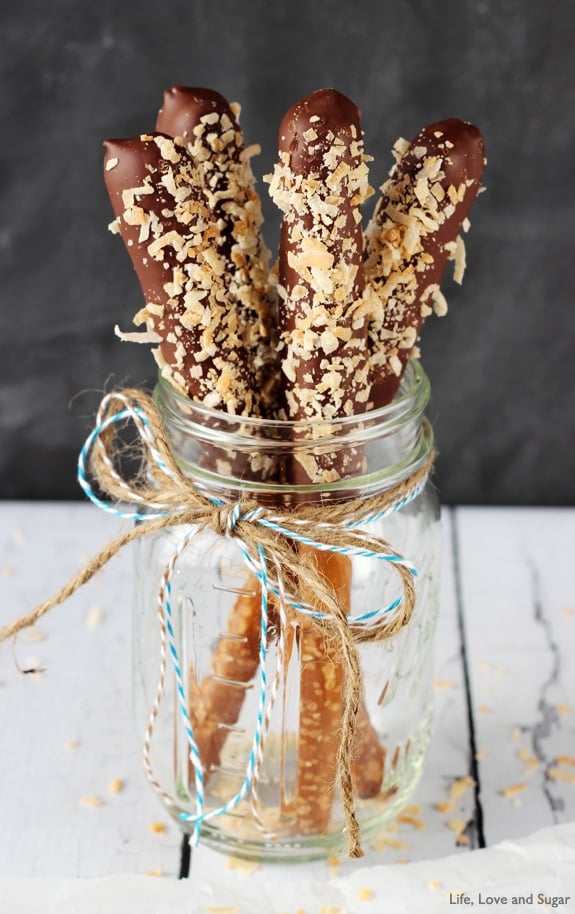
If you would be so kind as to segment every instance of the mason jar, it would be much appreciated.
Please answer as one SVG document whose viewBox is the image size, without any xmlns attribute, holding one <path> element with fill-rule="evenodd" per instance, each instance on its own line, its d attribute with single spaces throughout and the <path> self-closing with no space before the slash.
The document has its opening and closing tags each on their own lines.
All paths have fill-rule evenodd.
<svg viewBox="0 0 575 914">
<path fill-rule="evenodd" d="M 323 623 L 328 614 L 319 589 L 298 579 L 290 562 L 268 562 L 264 575 L 233 530 L 200 529 L 180 523 L 140 538 L 136 545 L 135 654 L 136 710 L 145 738 L 147 776 L 182 829 L 210 846 L 245 859 L 299 861 L 345 852 L 346 818 L 337 773 L 348 674 L 340 642 Z M 435 486 L 425 481 L 414 490 L 409 481 L 432 459 L 434 431 L 424 413 L 431 389 L 420 362 L 409 363 L 394 402 L 370 413 L 323 422 L 301 423 L 237 417 L 210 410 L 184 397 L 160 377 L 153 396 L 175 459 L 192 484 L 216 503 L 231 507 L 242 499 L 261 506 L 261 516 L 279 522 L 277 535 L 336 598 L 354 635 L 361 677 L 350 766 L 354 809 L 363 842 L 375 836 L 404 806 L 420 777 L 432 726 L 432 652 L 438 607 L 440 560 L 439 502 Z M 284 538 L 282 523 L 287 514 L 293 519 L 311 511 L 319 522 L 336 505 L 340 526 L 383 543 L 402 559 L 413 577 L 415 600 L 410 613 L 384 637 L 370 637 L 370 632 L 405 611 L 403 580 L 392 563 L 361 549 L 319 548 L 319 538 Z M 322 481 L 309 481 L 310 460 L 315 467 L 346 467 L 345 473 L 325 472 Z M 386 506 L 388 493 L 406 492 Z"/>
</svg>

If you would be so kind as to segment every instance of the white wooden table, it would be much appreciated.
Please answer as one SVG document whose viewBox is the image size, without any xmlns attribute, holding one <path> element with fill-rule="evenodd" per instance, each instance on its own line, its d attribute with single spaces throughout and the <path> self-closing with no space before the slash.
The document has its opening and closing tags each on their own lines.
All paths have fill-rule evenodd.
<svg viewBox="0 0 575 914">
<path fill-rule="evenodd" d="M 367 850 L 367 857 L 359 863 L 341 859 L 338 873 L 352 873 L 355 866 L 432 859 L 526 836 L 546 826 L 575 820 L 575 510 L 459 508 L 443 510 L 444 552 L 443 592 L 436 655 L 436 727 L 423 778 L 404 817 Z M 0 647 L 0 877 L 87 877 L 152 873 L 171 880 L 188 871 L 185 842 L 148 785 L 141 764 L 142 735 L 132 725 L 130 653 L 131 607 L 131 556 L 128 549 L 71 600 L 55 610 L 33 630 Z M 26 612 L 56 589 L 123 524 L 84 503 L 0 503 L 0 625 Z M 218 880 L 246 877 L 245 866 L 234 869 L 228 859 L 202 847 L 193 852 L 190 874 Z M 334 864 L 290 865 L 290 879 L 304 872 L 324 879 Z M 286 867 L 260 867 L 277 875 Z"/>
</svg>

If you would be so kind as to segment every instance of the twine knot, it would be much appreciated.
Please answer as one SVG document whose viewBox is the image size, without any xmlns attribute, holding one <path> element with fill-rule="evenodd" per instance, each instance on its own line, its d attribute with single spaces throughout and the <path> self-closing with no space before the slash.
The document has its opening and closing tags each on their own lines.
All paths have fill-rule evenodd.
<svg viewBox="0 0 575 914">
<path fill-rule="evenodd" d="M 239 525 L 243 522 L 253 523 L 265 514 L 264 508 L 256 504 L 250 505 L 242 501 L 238 501 L 231 504 L 227 503 L 223 503 L 216 505 L 211 514 L 208 525 L 214 532 L 221 536 L 230 537 L 237 535 Z"/>
<path fill-rule="evenodd" d="M 239 506 L 236 504 L 231 506 L 225 505 L 219 506 L 215 508 L 211 516 L 211 527 L 219 536 L 231 536 L 235 530 L 240 516 Z"/>
<path fill-rule="evenodd" d="M 402 509 L 423 490 L 435 457 L 431 453 L 411 475 L 395 487 L 366 501 L 362 498 L 325 505 L 301 504 L 294 510 L 273 511 L 247 499 L 229 503 L 196 485 L 183 474 L 174 458 L 153 400 L 142 391 L 130 389 L 106 395 L 100 405 L 95 426 L 86 441 L 78 459 L 78 481 L 92 502 L 110 514 L 142 521 L 109 543 L 52 597 L 33 611 L 0 630 L 0 642 L 35 623 L 57 605 L 69 598 L 129 542 L 169 527 L 183 526 L 185 531 L 164 572 L 159 598 L 161 624 L 170 637 L 170 650 L 196 779 L 197 813 L 188 817 L 195 825 L 196 840 L 203 820 L 232 810 L 253 787 L 258 753 L 261 749 L 267 686 L 265 672 L 268 596 L 273 595 L 279 603 L 307 616 L 311 623 L 328 629 L 338 641 L 345 669 L 342 735 L 337 761 L 337 776 L 344 809 L 349 855 L 359 857 L 362 853 L 350 774 L 357 713 L 362 690 L 362 676 L 357 643 L 390 638 L 409 622 L 415 603 L 414 581 L 416 569 L 384 540 L 361 529 L 366 524 Z M 218 811 L 203 812 L 203 772 L 188 713 L 181 669 L 170 616 L 171 573 L 180 555 L 200 529 L 211 529 L 218 535 L 235 538 L 250 571 L 257 577 L 261 588 L 260 695 L 258 718 L 244 783 L 238 793 Z M 348 617 L 333 590 L 302 547 L 387 562 L 401 579 L 401 595 L 383 607 Z M 129 421 L 137 428 L 142 468 L 133 479 L 125 479 L 116 468 L 117 449 L 116 430 Z M 90 475 L 110 500 L 97 496 Z M 299 594 L 314 594 L 314 606 L 302 599 Z M 127 501 L 134 509 L 121 507 Z M 159 788 L 167 802 L 170 798 Z"/>
</svg>

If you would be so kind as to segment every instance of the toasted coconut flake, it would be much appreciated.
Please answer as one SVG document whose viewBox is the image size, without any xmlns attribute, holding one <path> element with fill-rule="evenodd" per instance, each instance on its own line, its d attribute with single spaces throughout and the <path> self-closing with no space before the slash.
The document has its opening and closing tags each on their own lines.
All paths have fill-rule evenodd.
<svg viewBox="0 0 575 914">
<path fill-rule="evenodd" d="M 547 771 L 547 776 L 554 780 L 559 780 L 570 783 L 575 784 L 575 772 L 567 771 L 561 767 L 551 766 Z"/>
<path fill-rule="evenodd" d="M 97 796 L 93 795 L 86 795 L 80 799 L 80 805 L 87 808 L 94 808 L 99 807 L 103 805 L 103 801 Z"/>
<path fill-rule="evenodd" d="M 413 827 L 418 830 L 425 830 L 425 824 L 422 819 L 415 816 L 404 813 L 396 816 L 396 821 L 403 824 L 407 824 Z"/>
<path fill-rule="evenodd" d="M 207 905 L 205 910 L 211 914 L 240 914 L 240 908 L 236 905 Z"/>
<path fill-rule="evenodd" d="M 527 783 L 522 782 L 502 788 L 499 792 L 504 798 L 512 799 L 518 796 L 526 790 L 528 786 Z"/>
<path fill-rule="evenodd" d="M 100 606 L 92 606 L 89 611 L 86 621 L 86 625 L 90 628 L 94 628 L 99 627 L 102 623 L 104 619 L 104 614 Z"/>
<path fill-rule="evenodd" d="M 434 687 L 439 689 L 446 690 L 451 690 L 455 688 L 455 684 L 449 680 L 435 679 L 433 682 Z"/>
<path fill-rule="evenodd" d="M 455 264 L 454 269 L 453 278 L 456 283 L 460 284 L 462 283 L 466 267 L 466 256 L 465 245 L 462 236 L 458 235 L 455 244 L 453 259 Z"/>
<path fill-rule="evenodd" d="M 405 849 L 409 848 L 409 843 L 403 841 L 388 834 L 384 834 L 373 842 L 370 847 L 377 851 L 382 851 L 388 848 L 397 849 Z"/>
<path fill-rule="evenodd" d="M 115 325 L 114 332 L 117 337 L 123 341 L 150 344 L 157 344 L 162 341 L 162 337 L 153 331 L 145 331 L 123 332 L 118 325 Z"/>
<path fill-rule="evenodd" d="M 260 869 L 261 865 L 256 861 L 249 861 L 231 857 L 226 857 L 226 869 L 237 870 L 247 875 L 250 875 Z"/>
<path fill-rule="evenodd" d="M 528 768 L 532 768 L 537 767 L 540 763 L 540 759 L 530 753 L 528 749 L 524 747 L 520 747 L 517 753 L 519 758 Z"/>
</svg>

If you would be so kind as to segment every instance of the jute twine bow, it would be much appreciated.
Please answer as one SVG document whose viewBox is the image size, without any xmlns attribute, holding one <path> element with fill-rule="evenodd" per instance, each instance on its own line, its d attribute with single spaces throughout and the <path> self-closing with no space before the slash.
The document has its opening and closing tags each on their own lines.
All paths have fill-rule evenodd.
<svg viewBox="0 0 575 914">
<path fill-rule="evenodd" d="M 345 673 L 340 743 L 336 763 L 336 775 L 344 810 L 349 856 L 363 856 L 357 819 L 351 769 L 357 714 L 362 695 L 362 675 L 357 644 L 390 639 L 410 621 L 415 602 L 414 578 L 417 570 L 384 540 L 358 529 L 362 525 L 401 509 L 421 492 L 433 465 L 433 454 L 406 480 L 367 501 L 363 498 L 320 505 L 301 503 L 292 509 L 265 509 L 254 499 L 247 496 L 228 504 L 202 490 L 181 472 L 167 441 L 162 420 L 150 396 L 135 388 L 106 395 L 101 404 L 95 426 L 79 456 L 78 479 L 94 504 L 113 514 L 143 521 L 111 541 L 95 555 L 51 598 L 0 630 L 0 643 L 35 623 L 77 591 L 129 543 L 160 530 L 181 525 L 192 525 L 198 532 L 208 530 L 237 539 L 251 568 L 266 564 L 274 593 L 287 594 L 288 603 L 297 610 L 306 610 L 297 599 L 297 593 L 314 593 L 322 612 L 307 610 L 308 619 L 338 645 Z M 348 618 L 330 586 L 313 562 L 313 552 L 294 549 L 294 543 L 303 543 L 318 549 L 388 561 L 401 580 L 403 597 L 365 623 L 364 617 Z M 138 432 L 137 446 L 141 459 L 137 475 L 126 480 L 116 468 L 118 427 L 132 421 Z M 100 489 L 111 501 L 101 500 L 88 481 L 88 470 Z M 118 505 L 127 501 L 138 508 L 134 511 L 125 510 Z"/>
</svg>

